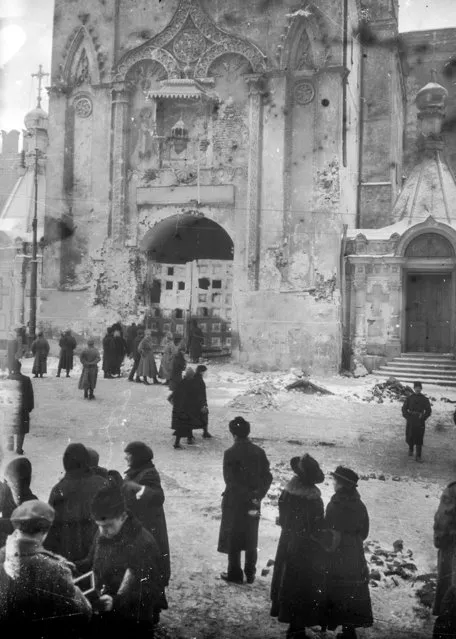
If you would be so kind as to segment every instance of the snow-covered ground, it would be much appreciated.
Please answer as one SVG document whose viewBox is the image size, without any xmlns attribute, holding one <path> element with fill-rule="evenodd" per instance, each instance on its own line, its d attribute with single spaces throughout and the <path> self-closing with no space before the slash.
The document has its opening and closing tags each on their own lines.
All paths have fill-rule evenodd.
<svg viewBox="0 0 456 639">
<path fill-rule="evenodd" d="M 284 388 L 297 379 L 296 373 L 253 373 L 233 364 L 210 363 L 207 380 L 212 440 L 203 440 L 197 430 L 197 444 L 182 451 L 172 449 L 171 408 L 166 399 L 170 391 L 164 387 L 129 383 L 126 378 L 99 381 L 94 402 L 85 401 L 77 387 L 80 368 L 78 363 L 69 378 L 56 379 L 57 359 L 50 358 L 47 377 L 33 381 L 37 402 L 24 448 L 34 467 L 33 490 L 44 500 L 62 472 L 62 454 L 69 441 L 80 441 L 98 449 L 102 465 L 124 471 L 123 449 L 130 440 L 141 439 L 151 444 L 166 493 L 165 505 L 170 539 L 173 575 L 169 590 L 169 609 L 161 618 L 175 638 L 245 638 L 270 639 L 285 636 L 286 627 L 269 617 L 269 590 L 272 573 L 266 562 L 274 557 L 280 530 L 275 524 L 278 493 L 291 475 L 289 458 L 308 452 L 317 458 L 327 476 L 321 490 L 326 504 L 332 491 L 329 474 L 340 462 L 353 468 L 362 476 L 359 489 L 371 516 L 370 546 L 366 548 L 369 561 L 378 548 L 391 552 L 394 540 L 403 539 L 405 552 L 394 559 L 400 562 L 411 557 L 417 568 L 408 578 L 384 574 L 387 568 L 380 570 L 380 579 L 371 589 L 376 623 L 374 628 L 358 632 L 361 638 L 429 637 L 430 623 L 414 594 L 419 585 L 414 576 L 436 570 L 436 553 L 432 541 L 433 518 L 441 491 L 455 475 L 455 428 L 452 418 L 454 405 L 444 400 L 456 401 L 456 390 L 433 387 L 423 389 L 432 399 L 433 413 L 428 422 L 422 465 L 410 460 L 404 440 L 404 422 L 398 401 L 375 402 L 372 391 L 376 378 L 313 377 L 311 381 L 335 393 L 331 395 L 307 395 L 298 391 L 288 392 Z M 226 567 L 226 557 L 216 553 L 222 488 L 222 453 L 231 443 L 227 421 L 241 413 L 252 423 L 252 438 L 266 449 L 275 479 L 265 503 L 260 528 L 259 576 L 252 586 L 227 585 L 218 576 Z M 30 375 L 32 359 L 23 361 L 23 371 Z M 373 559 L 372 569 L 379 567 Z"/>
</svg>

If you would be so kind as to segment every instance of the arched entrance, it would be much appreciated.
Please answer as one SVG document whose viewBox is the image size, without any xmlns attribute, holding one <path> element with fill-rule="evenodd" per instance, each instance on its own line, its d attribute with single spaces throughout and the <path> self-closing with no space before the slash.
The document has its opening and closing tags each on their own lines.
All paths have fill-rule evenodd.
<svg viewBox="0 0 456 639">
<path fill-rule="evenodd" d="M 231 353 L 231 334 L 233 242 L 227 232 L 217 223 L 198 212 L 189 211 L 181 215 L 173 215 L 161 221 L 146 233 L 141 243 L 141 248 L 148 256 L 148 270 L 145 295 L 149 308 L 146 320 L 147 327 L 151 328 L 155 343 L 160 343 L 165 333 L 171 330 L 175 336 L 187 337 L 190 320 L 196 319 L 205 336 L 203 350 L 206 355 Z"/>
<path fill-rule="evenodd" d="M 420 234 L 409 242 L 404 254 L 405 322 L 405 344 L 407 352 L 448 353 L 453 351 L 454 345 L 455 270 L 455 253 L 451 242 L 441 234 L 433 232 Z"/>
</svg>

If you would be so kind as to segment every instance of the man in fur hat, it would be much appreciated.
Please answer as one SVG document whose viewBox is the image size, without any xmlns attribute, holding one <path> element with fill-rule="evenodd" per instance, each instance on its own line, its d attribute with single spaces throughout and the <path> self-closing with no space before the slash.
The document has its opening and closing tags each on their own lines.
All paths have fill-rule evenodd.
<svg viewBox="0 0 456 639">
<path fill-rule="evenodd" d="M 404 403 L 402 409 L 402 413 L 406 420 L 406 442 L 409 447 L 408 456 L 413 457 L 414 449 L 416 446 L 416 454 L 415 458 L 417 462 L 421 462 L 422 448 L 425 430 L 425 423 L 432 412 L 431 405 L 429 399 L 422 394 L 422 386 L 421 382 L 417 381 L 413 383 L 414 393 L 407 398 Z"/>
<path fill-rule="evenodd" d="M 163 597 L 163 571 L 161 563 L 161 553 L 153 537 L 127 510 L 120 487 L 112 485 L 102 489 L 94 498 L 91 505 L 92 516 L 98 526 L 98 530 L 89 557 L 84 561 L 78 563 L 78 568 L 84 572 L 92 569 L 94 573 L 96 589 L 101 593 L 97 606 L 99 614 L 94 616 L 92 623 L 94 637 L 127 635 L 130 639 L 137 637 L 152 636 L 155 610 Z"/>
</svg>

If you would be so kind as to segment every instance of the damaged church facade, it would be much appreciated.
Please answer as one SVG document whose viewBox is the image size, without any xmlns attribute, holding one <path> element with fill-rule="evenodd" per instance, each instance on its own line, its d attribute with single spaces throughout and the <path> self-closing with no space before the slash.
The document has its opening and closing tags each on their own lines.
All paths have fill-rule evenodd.
<svg viewBox="0 0 456 639">
<path fill-rule="evenodd" d="M 397 37 L 397 2 L 386 0 L 362 6 L 358 0 L 301 2 L 264 0 L 217 2 L 213 0 L 107 0 L 103 2 L 56 0 L 51 77 L 45 232 L 39 322 L 53 335 L 70 325 L 79 334 L 101 336 L 107 324 L 120 319 L 126 323 L 145 320 L 158 344 L 166 330 L 185 335 L 188 321 L 194 317 L 204 331 L 206 351 L 231 352 L 236 359 L 253 367 L 272 368 L 301 367 L 308 371 L 327 372 L 358 362 L 369 365 L 404 348 L 401 324 L 408 239 L 425 244 L 430 235 L 444 238 L 447 262 L 454 254 L 450 222 L 437 215 L 405 217 L 394 203 L 401 193 L 408 93 Z M 395 43 L 388 47 L 363 44 L 359 26 L 367 20 L 374 38 Z M 393 215 L 403 224 L 380 236 L 381 229 L 394 225 Z M 452 178 L 451 169 L 445 164 L 445 189 Z M 446 162 L 439 154 L 436 171 Z"/>
</svg>

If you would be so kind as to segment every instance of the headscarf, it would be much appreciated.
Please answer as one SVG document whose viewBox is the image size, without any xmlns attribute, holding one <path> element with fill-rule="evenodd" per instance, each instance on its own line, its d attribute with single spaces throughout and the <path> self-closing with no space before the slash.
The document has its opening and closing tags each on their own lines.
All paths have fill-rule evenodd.
<svg viewBox="0 0 456 639">
<path fill-rule="evenodd" d="M 66 449 L 63 456 L 63 465 L 66 472 L 77 471 L 75 470 L 84 471 L 88 471 L 90 468 L 90 456 L 85 446 L 81 443 L 71 443 Z"/>
<path fill-rule="evenodd" d="M 5 470 L 5 479 L 11 484 L 17 485 L 21 488 L 29 488 L 31 483 L 32 469 L 32 465 L 28 458 L 24 457 L 18 457 L 9 462 Z"/>
<path fill-rule="evenodd" d="M 124 451 L 125 453 L 129 453 L 132 457 L 130 468 L 138 468 L 153 460 L 153 452 L 151 448 L 146 444 L 140 441 L 135 441 L 128 444 Z"/>
</svg>

